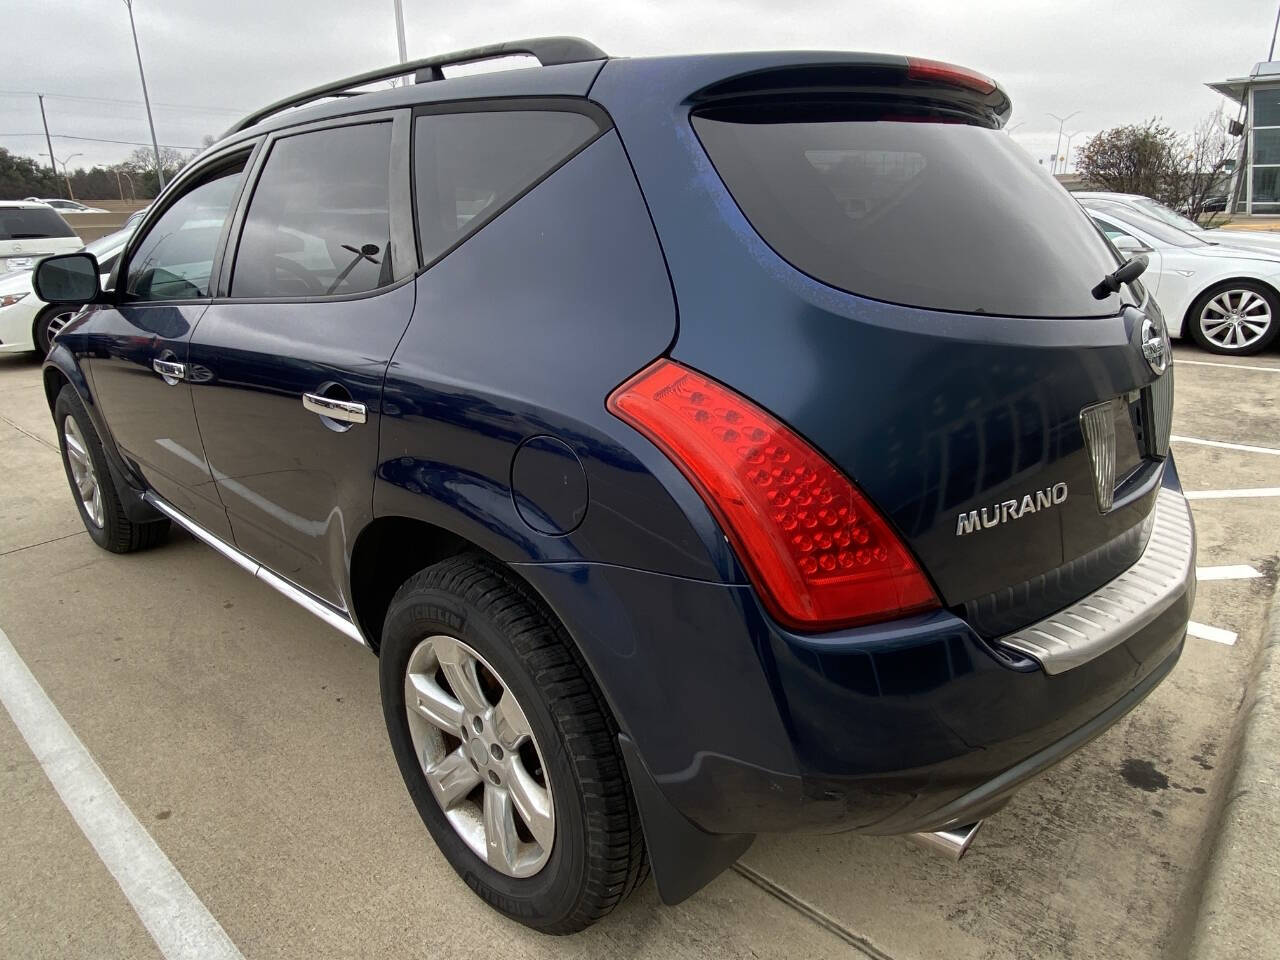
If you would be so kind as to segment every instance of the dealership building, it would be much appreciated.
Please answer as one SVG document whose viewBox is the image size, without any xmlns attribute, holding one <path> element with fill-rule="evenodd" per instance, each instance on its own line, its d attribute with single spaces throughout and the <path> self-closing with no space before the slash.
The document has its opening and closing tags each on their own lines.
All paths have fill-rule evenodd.
<svg viewBox="0 0 1280 960">
<path fill-rule="evenodd" d="M 1241 134 L 1239 151 L 1228 199 L 1228 209 L 1238 214 L 1280 216 L 1280 61 L 1257 63 L 1249 76 L 1214 82 L 1206 85 L 1241 106 L 1241 128 L 1233 128 L 1233 132 Z"/>
</svg>

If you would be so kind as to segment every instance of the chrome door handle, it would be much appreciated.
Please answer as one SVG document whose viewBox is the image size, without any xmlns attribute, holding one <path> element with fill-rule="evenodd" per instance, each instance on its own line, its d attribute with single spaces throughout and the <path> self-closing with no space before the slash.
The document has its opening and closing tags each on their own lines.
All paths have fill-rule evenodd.
<svg viewBox="0 0 1280 960">
<path fill-rule="evenodd" d="M 168 384 L 172 385 L 186 378 L 186 364 L 158 359 L 153 359 L 152 368 L 163 377 Z"/>
<path fill-rule="evenodd" d="M 367 412 L 365 404 L 334 399 L 316 393 L 303 393 L 302 398 L 302 404 L 304 408 L 323 417 L 342 422 L 357 424 L 365 424 Z"/>
</svg>

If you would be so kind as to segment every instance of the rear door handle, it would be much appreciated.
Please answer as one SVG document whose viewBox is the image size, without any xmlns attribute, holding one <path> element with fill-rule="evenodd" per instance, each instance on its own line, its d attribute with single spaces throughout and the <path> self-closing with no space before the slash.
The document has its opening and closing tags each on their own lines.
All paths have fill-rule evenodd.
<svg viewBox="0 0 1280 960">
<path fill-rule="evenodd" d="M 163 377 L 166 383 L 173 385 L 186 378 L 186 364 L 164 360 L 156 358 L 152 362 L 153 369 Z"/>
<path fill-rule="evenodd" d="M 335 399 L 314 393 L 303 393 L 302 398 L 302 405 L 307 410 L 332 420 L 356 424 L 365 424 L 367 417 L 366 405 L 360 403 Z"/>
</svg>

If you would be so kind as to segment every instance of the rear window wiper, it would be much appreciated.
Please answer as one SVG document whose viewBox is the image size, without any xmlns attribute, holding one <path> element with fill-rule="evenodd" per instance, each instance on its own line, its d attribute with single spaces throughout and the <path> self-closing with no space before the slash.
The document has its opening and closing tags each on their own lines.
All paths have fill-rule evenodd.
<svg viewBox="0 0 1280 960">
<path fill-rule="evenodd" d="M 1147 257 L 1139 255 L 1129 259 L 1116 270 L 1106 275 L 1092 290 L 1092 294 L 1095 299 L 1104 300 L 1109 296 L 1118 292 L 1123 284 L 1130 283 L 1137 279 L 1146 269 L 1148 265 Z"/>
</svg>

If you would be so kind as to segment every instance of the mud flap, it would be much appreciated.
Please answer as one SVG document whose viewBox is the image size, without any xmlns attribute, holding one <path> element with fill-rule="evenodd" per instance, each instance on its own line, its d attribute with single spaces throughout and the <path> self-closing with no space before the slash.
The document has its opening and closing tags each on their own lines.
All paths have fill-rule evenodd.
<svg viewBox="0 0 1280 960">
<path fill-rule="evenodd" d="M 644 833 L 652 870 L 661 900 L 668 905 L 675 905 L 693 895 L 741 857 L 755 840 L 755 834 L 710 834 L 695 826 L 667 800 L 641 760 L 637 748 L 628 736 L 620 733 L 619 742 L 626 764 Z"/>
</svg>

